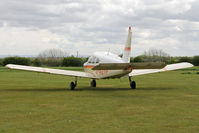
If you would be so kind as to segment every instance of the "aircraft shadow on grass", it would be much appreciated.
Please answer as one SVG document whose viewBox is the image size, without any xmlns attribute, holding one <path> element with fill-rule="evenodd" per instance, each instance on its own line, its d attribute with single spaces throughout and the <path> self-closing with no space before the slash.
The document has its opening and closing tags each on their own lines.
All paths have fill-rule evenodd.
<svg viewBox="0 0 199 133">
<path fill-rule="evenodd" d="M 169 87 L 165 88 L 139 88 L 135 89 L 127 88 L 90 88 L 86 87 L 88 88 L 83 88 L 77 89 L 81 91 L 87 90 L 85 91 L 138 91 L 147 90 L 145 91 L 149 90 L 147 91 L 152 90 L 164 90 L 177 89 L 175 88 L 167 88 Z"/>
<path fill-rule="evenodd" d="M 169 87 L 165 88 L 161 87 L 162 88 L 138 88 L 134 90 L 133 90 L 129 88 L 99 88 L 101 87 L 97 88 L 99 87 L 94 88 L 90 87 L 84 87 L 80 88 L 73 91 L 143 91 L 143 90 L 145 91 L 160 90 L 164 91 L 165 90 L 178 89 L 176 88 L 167 88 Z M 67 91 L 74 92 L 69 89 L 65 88 L 51 88 L 43 89 L 45 88 L 39 89 L 40 88 L 36 88 L 34 89 L 0 89 L 0 91 L 6 91 L 10 92 L 14 91 L 23 92 L 38 92 L 36 91 L 41 92 L 52 92 Z"/>
</svg>

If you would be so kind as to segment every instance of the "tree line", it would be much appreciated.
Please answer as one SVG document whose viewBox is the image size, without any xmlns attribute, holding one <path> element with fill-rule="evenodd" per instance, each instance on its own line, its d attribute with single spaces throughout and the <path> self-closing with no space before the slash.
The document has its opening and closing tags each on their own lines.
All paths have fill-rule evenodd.
<svg viewBox="0 0 199 133">
<path fill-rule="evenodd" d="M 165 57 L 151 56 L 142 55 L 135 57 L 136 58 L 131 57 L 131 62 L 164 62 L 166 64 L 171 64 L 183 62 L 188 62 L 194 64 L 195 66 L 199 66 L 199 56 L 189 57 L 185 56 L 183 57 L 177 56 L 179 57 Z"/>
<path fill-rule="evenodd" d="M 82 66 L 84 62 L 85 62 L 89 59 L 86 57 L 80 57 L 68 56 L 68 54 L 67 53 L 57 49 L 49 49 L 51 50 L 46 50 L 42 52 L 38 55 L 39 56 L 34 58 L 20 57 L 8 57 L 1 59 L 0 60 L 0 66 L 4 66 L 7 64 L 17 64 L 21 65 L 38 66 Z M 167 64 L 170 64 L 184 62 L 188 62 L 194 64 L 195 66 L 199 66 L 199 56 L 189 57 L 186 56 L 182 57 L 173 57 L 161 50 L 153 49 L 149 49 L 149 50 L 144 52 L 143 54 L 136 57 L 131 57 L 131 62 L 163 62 Z"/>
<path fill-rule="evenodd" d="M 82 66 L 85 61 L 86 63 L 87 58 L 79 57 L 79 58 L 72 56 L 69 57 L 65 57 L 61 59 L 60 58 L 57 62 L 57 60 L 40 60 L 39 58 L 35 58 L 19 57 L 7 57 L 3 59 L 0 59 L 0 66 L 4 66 L 8 64 L 16 64 L 20 65 L 37 66 L 53 66 L 51 67 L 58 66 Z"/>
<path fill-rule="evenodd" d="M 59 60 L 60 61 L 50 60 L 45 61 L 43 60 L 38 59 L 40 58 L 36 58 L 18 57 L 7 57 L 3 59 L 0 59 L 0 66 L 4 66 L 8 64 L 17 64 L 21 65 L 36 66 L 82 66 L 84 62 L 86 62 L 88 58 L 83 57 L 79 57 L 69 56 L 70 57 L 65 57 Z M 184 62 L 188 62 L 194 64 L 195 66 L 199 66 L 199 56 L 189 57 L 170 57 L 166 59 L 164 58 L 159 61 L 158 57 L 157 56 L 155 61 L 154 58 L 150 56 L 146 56 L 142 55 L 141 56 L 133 57 L 131 57 L 131 62 L 165 62 L 163 63 L 170 64 Z"/>
<path fill-rule="evenodd" d="M 166 64 L 170 64 L 184 62 L 188 62 L 194 64 L 195 66 L 199 66 L 199 56 L 187 57 L 189 56 L 177 56 L 173 57 L 168 54 L 162 50 L 158 49 L 148 49 L 150 50 L 143 52 L 145 53 L 141 55 L 134 58 L 131 58 L 131 62 L 164 62 Z"/>
</svg>

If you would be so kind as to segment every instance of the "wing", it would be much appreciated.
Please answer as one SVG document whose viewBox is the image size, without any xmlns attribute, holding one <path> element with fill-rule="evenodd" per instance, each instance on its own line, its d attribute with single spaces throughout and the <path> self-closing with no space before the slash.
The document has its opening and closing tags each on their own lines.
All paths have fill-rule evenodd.
<svg viewBox="0 0 199 133">
<path fill-rule="evenodd" d="M 7 68 L 21 70 L 29 71 L 38 72 L 53 74 L 64 75 L 69 76 L 80 77 L 91 78 L 95 78 L 89 73 L 84 72 L 72 71 L 67 70 L 53 69 L 47 68 L 37 67 L 27 66 L 21 65 L 17 65 L 10 64 L 6 65 Z"/>
<path fill-rule="evenodd" d="M 182 63 L 172 64 L 168 65 L 161 69 L 145 69 L 133 70 L 130 74 L 129 72 L 129 76 L 134 76 L 147 74 L 161 72 L 169 71 L 174 70 L 186 68 L 192 67 L 194 66 L 190 63 L 188 63 L 184 62 L 186 63 Z"/>
</svg>

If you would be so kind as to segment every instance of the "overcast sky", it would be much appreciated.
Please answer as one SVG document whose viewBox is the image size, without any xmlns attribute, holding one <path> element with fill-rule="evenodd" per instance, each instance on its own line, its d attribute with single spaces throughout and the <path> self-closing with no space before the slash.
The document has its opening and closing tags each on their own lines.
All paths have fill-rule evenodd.
<svg viewBox="0 0 199 133">
<path fill-rule="evenodd" d="M 80 55 L 89 55 L 95 51 L 110 51 L 117 54 L 121 54 L 127 37 L 128 26 L 133 26 L 132 52 L 132 56 L 136 56 L 151 48 L 161 49 L 169 54 L 173 56 L 188 56 L 199 55 L 199 1 L 195 0 L 30 0 L 2 0 L 0 3 L 0 55 L 36 55 L 44 50 L 52 48 L 58 48 L 64 50 L 70 54 L 75 54 L 78 50 Z"/>
</svg>

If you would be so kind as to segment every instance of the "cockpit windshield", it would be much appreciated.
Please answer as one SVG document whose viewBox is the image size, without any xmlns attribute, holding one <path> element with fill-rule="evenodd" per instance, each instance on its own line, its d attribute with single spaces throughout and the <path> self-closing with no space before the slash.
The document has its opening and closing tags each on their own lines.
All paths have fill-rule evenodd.
<svg viewBox="0 0 199 133">
<path fill-rule="evenodd" d="M 100 62 L 99 58 L 95 57 L 96 56 L 91 56 L 90 58 L 89 56 L 88 63 L 95 64 Z"/>
</svg>

